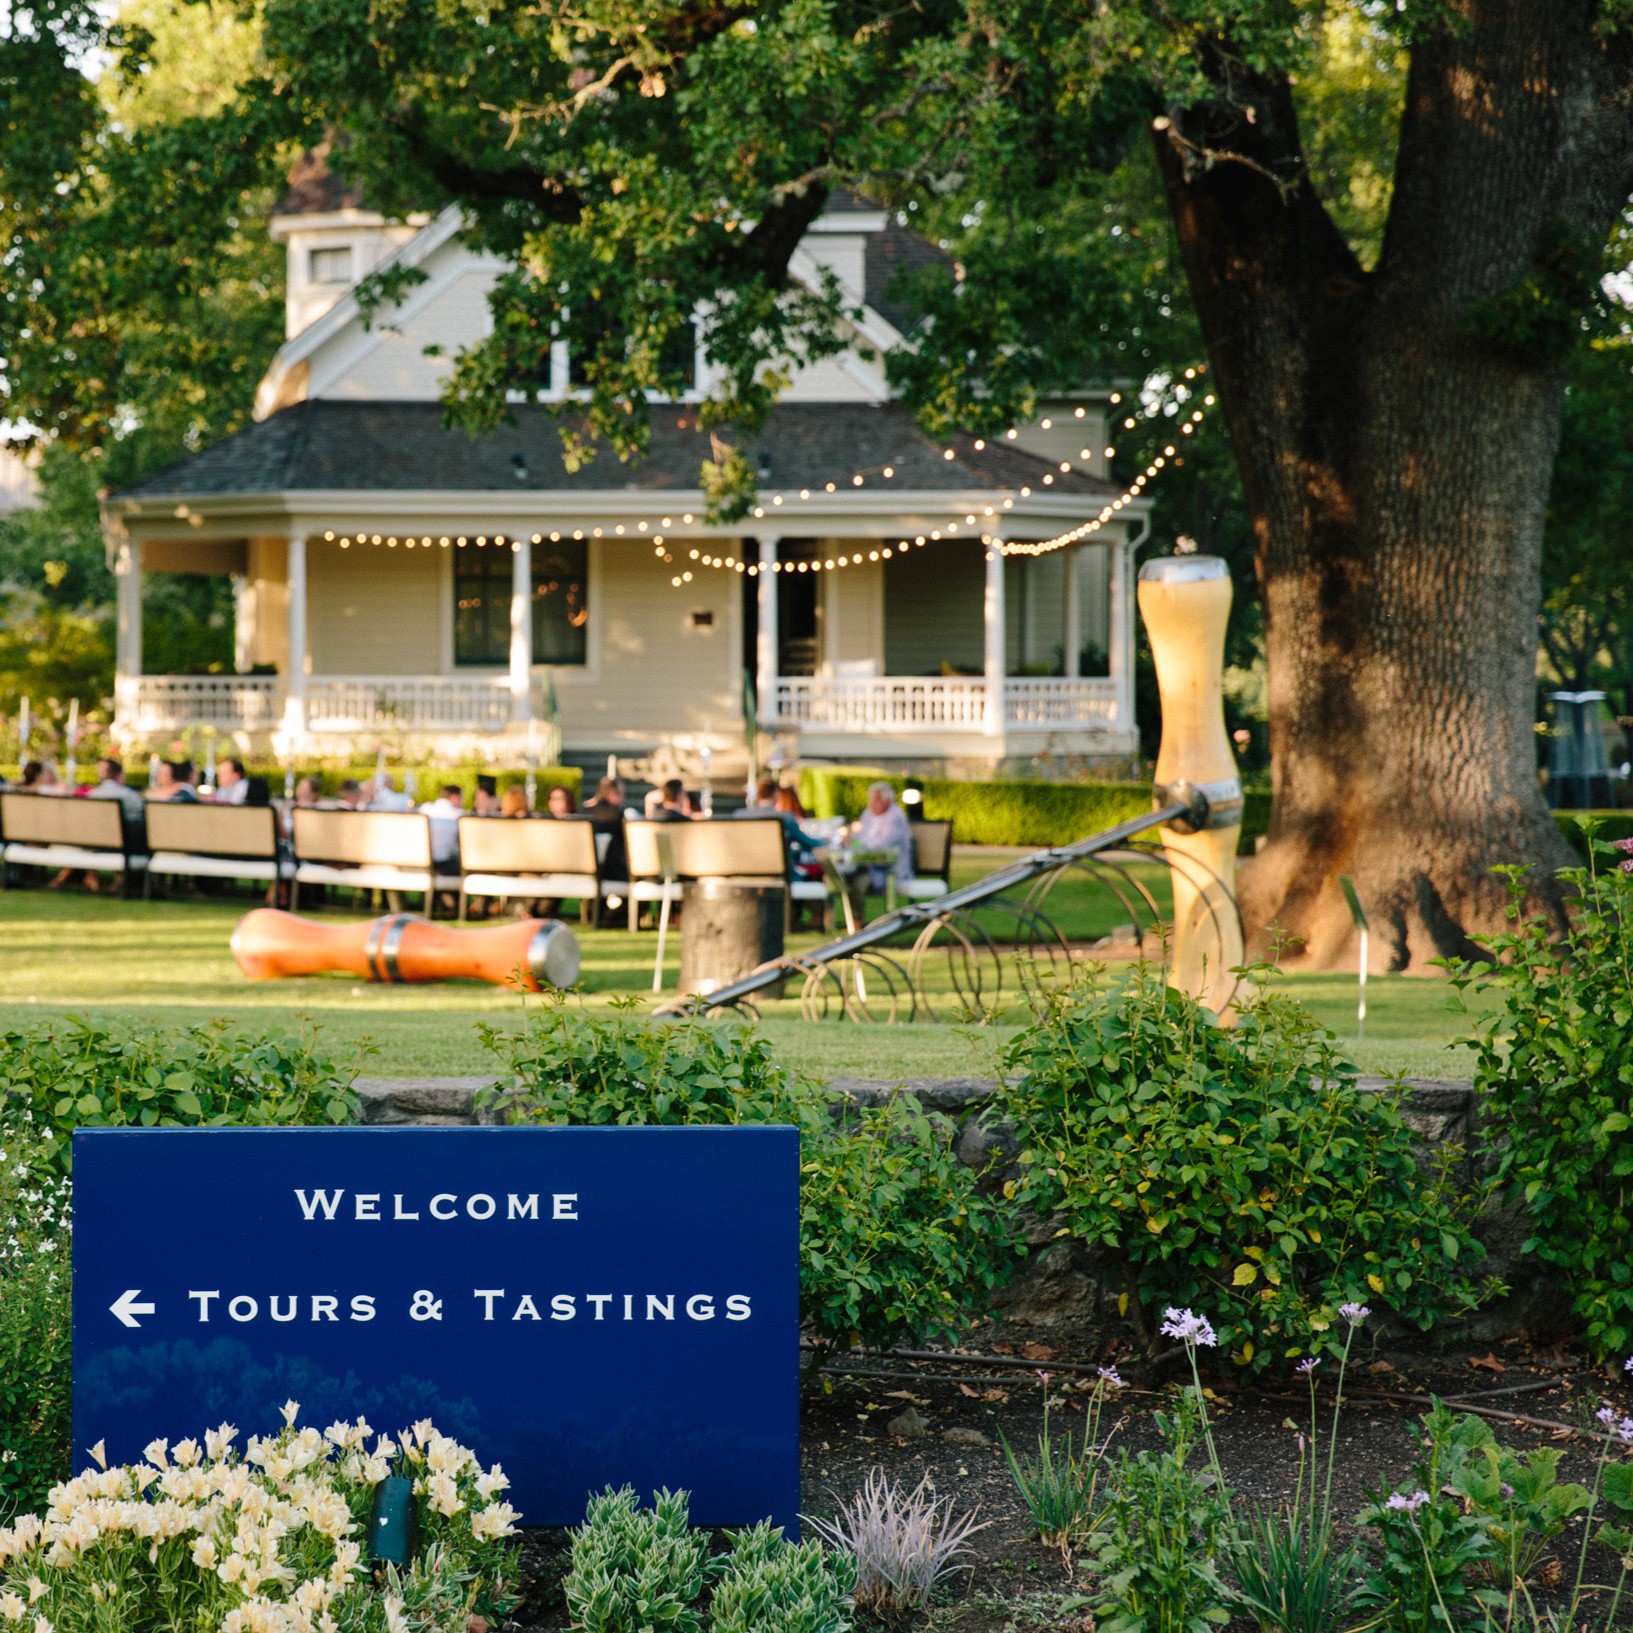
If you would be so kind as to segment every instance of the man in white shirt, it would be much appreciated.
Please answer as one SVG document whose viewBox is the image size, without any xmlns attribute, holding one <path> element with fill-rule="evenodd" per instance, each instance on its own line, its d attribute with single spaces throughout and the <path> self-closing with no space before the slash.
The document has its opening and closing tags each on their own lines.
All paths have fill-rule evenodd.
<svg viewBox="0 0 1633 1633">
<path fill-rule="evenodd" d="M 376 779 L 372 798 L 368 806 L 369 810 L 387 812 L 405 812 L 414 810 L 414 803 L 406 793 L 397 790 L 393 777 L 388 773 L 383 773 Z"/>
<path fill-rule="evenodd" d="M 232 805 L 243 805 L 247 799 L 248 787 L 247 775 L 242 760 L 235 757 L 221 759 L 217 768 L 217 802 Z"/>
<path fill-rule="evenodd" d="M 430 820 L 433 862 L 438 866 L 456 862 L 458 854 L 458 820 L 463 813 L 462 790 L 459 785 L 449 784 L 442 787 L 436 800 L 425 803 L 420 809 Z"/>
</svg>

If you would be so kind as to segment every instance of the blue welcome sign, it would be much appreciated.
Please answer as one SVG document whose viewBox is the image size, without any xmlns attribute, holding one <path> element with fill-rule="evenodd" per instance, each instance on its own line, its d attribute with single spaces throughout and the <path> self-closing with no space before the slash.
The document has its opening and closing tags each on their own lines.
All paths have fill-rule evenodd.
<svg viewBox="0 0 1633 1633">
<path fill-rule="evenodd" d="M 573 1128 L 81 1130 L 74 1133 L 74 1421 L 76 1454 L 103 1439 L 111 1460 L 136 1460 L 152 1437 L 183 1438 L 227 1420 L 246 1432 L 272 1432 L 289 1397 L 316 1426 L 361 1415 L 387 1433 L 426 1417 L 511 1475 L 510 1498 L 529 1525 L 579 1522 L 587 1494 L 609 1484 L 690 1490 L 694 1522 L 714 1527 L 771 1518 L 794 1532 L 798 1508 L 798 1133 L 788 1128 Z"/>
</svg>

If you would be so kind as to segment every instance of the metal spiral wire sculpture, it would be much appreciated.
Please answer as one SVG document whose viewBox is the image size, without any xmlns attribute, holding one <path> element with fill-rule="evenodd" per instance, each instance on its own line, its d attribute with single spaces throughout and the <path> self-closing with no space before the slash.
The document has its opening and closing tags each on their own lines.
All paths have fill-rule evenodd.
<svg viewBox="0 0 1633 1633">
<path fill-rule="evenodd" d="M 1205 795 L 1193 794 L 1071 846 L 1043 850 L 935 900 L 898 908 L 810 952 L 782 957 L 707 995 L 689 995 L 664 1006 L 663 1013 L 736 1011 L 757 1019 L 756 997 L 793 986 L 804 1019 L 864 1022 L 934 1021 L 994 1015 L 1009 1004 L 1011 991 L 1034 1011 L 1071 979 L 1072 968 L 1099 955 L 1152 957 L 1167 966 L 1169 949 L 1162 910 L 1148 885 L 1131 870 L 1133 863 L 1165 862 L 1196 884 L 1204 921 L 1199 930 L 1224 955 L 1232 940 L 1234 901 L 1224 883 L 1196 858 L 1156 845 L 1134 845 L 1137 836 L 1161 825 L 1203 826 L 1209 817 Z M 1046 908 L 1061 881 L 1076 876 L 1098 883 L 1109 892 L 1133 936 L 1079 947 Z"/>
</svg>

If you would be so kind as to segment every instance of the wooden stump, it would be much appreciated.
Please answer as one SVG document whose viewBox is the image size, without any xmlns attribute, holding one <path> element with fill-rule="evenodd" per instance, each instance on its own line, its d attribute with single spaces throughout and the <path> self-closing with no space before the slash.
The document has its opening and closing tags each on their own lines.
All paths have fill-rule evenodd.
<svg viewBox="0 0 1633 1633">
<path fill-rule="evenodd" d="M 680 993 L 706 995 L 735 981 L 784 952 L 785 903 L 783 886 L 715 878 L 698 880 L 683 886 Z M 766 990 L 765 996 L 781 996 L 781 985 Z"/>
</svg>

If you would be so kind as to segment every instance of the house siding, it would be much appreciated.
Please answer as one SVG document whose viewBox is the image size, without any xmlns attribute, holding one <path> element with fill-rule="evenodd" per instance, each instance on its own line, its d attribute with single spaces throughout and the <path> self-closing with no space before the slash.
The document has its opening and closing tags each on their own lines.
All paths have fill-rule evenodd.
<svg viewBox="0 0 1633 1633">
<path fill-rule="evenodd" d="M 941 674 L 944 664 L 956 672 L 980 673 L 984 650 L 983 602 L 985 569 L 983 548 L 974 540 L 946 540 L 898 557 L 883 565 L 884 658 L 887 674 L 906 676 Z"/>
<path fill-rule="evenodd" d="M 451 579 L 451 550 L 358 545 L 343 550 L 338 542 L 308 541 L 308 639 L 312 673 L 323 675 L 435 675 L 449 672 L 445 634 L 449 627 L 446 586 Z"/>
<path fill-rule="evenodd" d="M 704 731 L 734 732 L 741 719 L 741 578 L 736 572 L 697 570 L 693 582 L 677 589 L 670 581 L 686 558 L 680 554 L 672 567 L 658 562 L 645 542 L 602 540 L 591 544 L 589 663 L 582 668 L 561 667 L 552 671 L 566 746 L 588 749 L 616 742 L 651 746 L 663 737 Z M 700 552 L 735 557 L 740 553 L 737 539 L 699 544 Z M 693 615 L 710 615 L 712 622 L 700 628 Z"/>
</svg>

